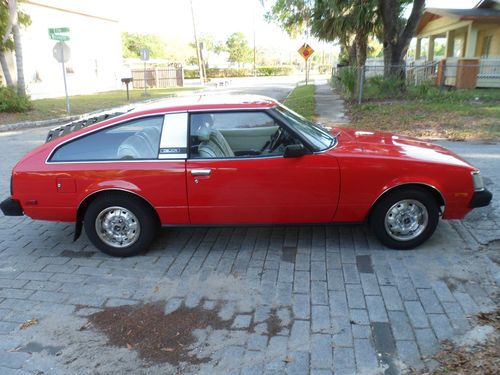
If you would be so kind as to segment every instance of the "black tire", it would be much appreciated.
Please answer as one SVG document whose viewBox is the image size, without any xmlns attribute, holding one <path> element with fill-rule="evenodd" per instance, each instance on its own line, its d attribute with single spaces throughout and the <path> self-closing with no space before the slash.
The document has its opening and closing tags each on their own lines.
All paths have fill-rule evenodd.
<svg viewBox="0 0 500 375">
<path fill-rule="evenodd" d="M 434 196 L 423 189 L 412 188 L 390 192 L 379 200 L 373 208 L 370 218 L 370 224 L 377 238 L 386 246 L 390 248 L 402 250 L 412 249 L 418 246 L 431 237 L 437 226 L 439 219 L 439 206 Z M 400 221 L 409 226 L 413 225 L 414 230 L 404 234 L 405 228 L 398 232 L 401 228 Z M 399 214 L 398 210 L 404 211 L 406 207 L 406 212 L 415 211 L 405 216 L 404 213 Z"/>
<path fill-rule="evenodd" d="M 84 228 L 92 244 L 106 254 L 117 257 L 126 257 L 133 256 L 146 251 L 149 247 L 154 239 L 159 225 L 155 214 L 151 208 L 139 198 L 129 195 L 109 193 L 105 193 L 96 198 L 87 209 L 84 216 Z M 107 232 L 103 230 L 98 235 L 97 227 L 103 228 L 102 222 L 112 223 L 112 220 L 121 220 L 126 222 L 121 224 L 117 223 L 113 228 L 119 228 L 114 232 L 119 234 L 123 233 L 123 243 L 115 241 L 116 237 L 106 235 Z M 122 218 L 113 218 L 113 217 L 128 214 Z"/>
</svg>

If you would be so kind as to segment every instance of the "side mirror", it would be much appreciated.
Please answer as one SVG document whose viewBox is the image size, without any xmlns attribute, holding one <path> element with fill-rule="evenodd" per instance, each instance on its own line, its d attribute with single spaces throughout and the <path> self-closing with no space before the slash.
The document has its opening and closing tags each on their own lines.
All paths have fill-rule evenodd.
<svg viewBox="0 0 500 375">
<path fill-rule="evenodd" d="M 307 151 L 302 144 L 292 144 L 294 145 L 289 145 L 285 147 L 284 154 L 283 153 L 284 158 L 300 157 L 308 153 L 307 152 Z"/>
</svg>

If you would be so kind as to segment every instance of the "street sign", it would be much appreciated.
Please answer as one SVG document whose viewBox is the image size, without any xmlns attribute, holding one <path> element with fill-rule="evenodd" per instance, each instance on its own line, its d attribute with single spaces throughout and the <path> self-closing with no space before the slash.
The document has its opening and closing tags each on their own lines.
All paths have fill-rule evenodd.
<svg viewBox="0 0 500 375">
<path fill-rule="evenodd" d="M 67 27 L 64 27 L 60 28 L 49 28 L 48 31 L 49 37 L 51 40 L 64 41 L 69 41 L 70 39 L 69 35 L 65 35 L 63 34 L 69 33 L 70 29 Z"/>
<path fill-rule="evenodd" d="M 298 53 L 307 61 L 308 59 L 314 52 L 313 48 L 306 43 L 305 43 L 299 48 Z"/>
<path fill-rule="evenodd" d="M 140 59 L 143 61 L 148 61 L 150 58 L 150 52 L 148 48 L 141 48 L 140 51 Z"/>
<path fill-rule="evenodd" d="M 69 33 L 70 29 L 67 27 L 63 27 L 61 28 L 50 28 L 48 29 L 49 33 L 50 34 L 65 33 Z"/>
<path fill-rule="evenodd" d="M 56 60 L 60 63 L 65 63 L 69 61 L 71 53 L 70 49 L 68 45 L 62 41 L 56 43 L 53 48 L 53 55 Z"/>
</svg>

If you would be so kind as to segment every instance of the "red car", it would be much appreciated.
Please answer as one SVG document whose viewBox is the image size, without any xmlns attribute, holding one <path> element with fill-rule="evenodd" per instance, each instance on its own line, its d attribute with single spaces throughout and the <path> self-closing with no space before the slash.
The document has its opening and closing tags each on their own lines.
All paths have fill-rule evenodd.
<svg viewBox="0 0 500 375">
<path fill-rule="evenodd" d="M 128 112 L 69 124 L 51 131 L 45 144 L 32 151 L 15 166 L 11 180 L 11 197 L 2 202 L 1 208 L 5 215 L 26 215 L 34 219 L 69 222 L 76 222 L 75 240 L 83 227 L 93 244 L 106 253 L 115 256 L 131 256 L 149 247 L 159 226 L 186 226 L 369 222 L 380 241 L 390 248 L 409 249 L 418 246 L 432 235 L 441 216 L 445 219 L 462 219 L 472 208 L 488 205 L 493 195 L 485 189 L 479 170 L 445 148 L 418 140 L 387 133 L 325 128 L 310 122 L 272 99 L 253 96 L 203 96 L 158 102 L 138 107 Z"/>
</svg>

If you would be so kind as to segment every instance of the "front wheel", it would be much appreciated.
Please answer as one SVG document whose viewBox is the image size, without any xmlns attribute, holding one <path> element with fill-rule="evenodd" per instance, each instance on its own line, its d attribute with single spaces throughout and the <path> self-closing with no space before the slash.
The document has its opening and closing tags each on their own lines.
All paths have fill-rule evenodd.
<svg viewBox="0 0 500 375">
<path fill-rule="evenodd" d="M 429 193 L 423 190 L 417 189 L 409 189 L 396 191 L 385 196 L 377 203 L 373 210 L 370 221 L 373 230 L 378 239 L 385 245 L 391 248 L 404 250 L 415 248 L 427 240 L 434 232 L 437 226 L 439 218 L 439 207 L 434 197 Z"/>
<path fill-rule="evenodd" d="M 91 242 L 99 249 L 105 253 L 112 256 L 124 257 L 136 255 L 148 249 L 155 236 L 157 225 L 156 219 L 151 209 L 138 198 L 119 195 L 106 194 L 99 197 L 89 206 L 85 214 L 84 221 L 85 230 Z"/>
</svg>

